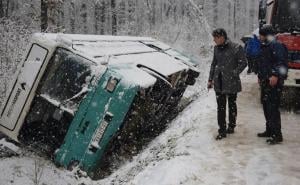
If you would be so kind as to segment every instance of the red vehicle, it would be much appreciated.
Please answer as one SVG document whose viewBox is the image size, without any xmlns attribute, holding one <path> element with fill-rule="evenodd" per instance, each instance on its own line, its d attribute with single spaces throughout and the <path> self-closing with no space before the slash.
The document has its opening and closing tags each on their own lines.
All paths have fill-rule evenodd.
<svg viewBox="0 0 300 185">
<path fill-rule="evenodd" d="M 300 87 L 300 0 L 261 0 L 259 10 L 259 22 L 261 27 L 264 24 L 271 24 L 275 29 L 277 33 L 277 38 L 280 42 L 284 43 L 287 47 L 289 52 L 289 71 L 288 78 L 285 83 L 285 86 L 294 87 Z"/>
</svg>

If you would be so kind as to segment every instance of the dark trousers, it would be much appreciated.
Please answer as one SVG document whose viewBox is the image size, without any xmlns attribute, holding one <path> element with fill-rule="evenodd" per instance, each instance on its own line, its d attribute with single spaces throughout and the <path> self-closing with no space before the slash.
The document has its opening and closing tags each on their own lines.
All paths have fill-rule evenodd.
<svg viewBox="0 0 300 185">
<path fill-rule="evenodd" d="M 261 99 L 263 107 L 264 114 L 266 121 L 266 132 L 272 135 L 273 136 L 277 136 L 282 137 L 281 128 L 281 119 L 279 107 L 280 105 L 280 101 L 282 93 L 282 85 L 278 85 L 274 87 L 270 86 L 268 81 L 261 83 Z"/>
<path fill-rule="evenodd" d="M 257 74 L 258 68 L 257 64 L 258 62 L 258 58 L 253 58 L 247 57 L 248 65 L 248 71 L 246 72 L 250 73 L 255 72 L 253 73 Z"/>
<path fill-rule="evenodd" d="M 228 94 L 216 93 L 217 103 L 218 109 L 218 113 L 217 111 L 218 117 L 219 133 L 226 133 L 226 105 L 228 99 L 229 115 L 229 127 L 234 128 L 235 128 L 236 124 L 237 110 L 237 103 L 236 105 L 237 94 Z"/>
</svg>

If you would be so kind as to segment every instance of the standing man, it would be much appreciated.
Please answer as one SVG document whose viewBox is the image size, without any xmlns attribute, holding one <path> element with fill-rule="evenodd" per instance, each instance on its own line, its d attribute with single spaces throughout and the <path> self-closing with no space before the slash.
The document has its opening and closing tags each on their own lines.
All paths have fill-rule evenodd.
<svg viewBox="0 0 300 185">
<path fill-rule="evenodd" d="M 263 105 L 263 109 L 266 121 L 266 131 L 262 133 L 258 133 L 257 137 L 272 137 L 266 141 L 270 144 L 277 144 L 283 141 L 281 130 L 281 120 L 280 113 L 279 109 L 283 86 L 284 80 L 287 76 L 288 68 L 287 63 L 288 57 L 288 53 L 286 47 L 282 44 L 277 41 L 274 36 L 275 32 L 271 25 L 263 25 L 259 32 L 261 43 L 261 55 L 258 64 L 258 77 L 261 88 L 261 100 Z"/>
<path fill-rule="evenodd" d="M 214 87 L 216 94 L 217 104 L 218 108 L 218 117 L 219 133 L 215 140 L 220 140 L 226 137 L 226 133 L 230 134 L 234 133 L 234 129 L 236 125 L 237 109 L 236 101 L 237 97 L 237 93 L 241 91 L 241 81 L 239 75 L 244 70 L 247 65 L 247 61 L 244 52 L 243 48 L 239 45 L 230 41 L 225 30 L 220 28 L 213 31 L 212 34 L 215 43 L 213 60 L 211 65 L 208 83 L 208 89 Z M 229 107 L 229 124 L 227 129 L 226 120 L 226 104 L 227 100 Z"/>
</svg>

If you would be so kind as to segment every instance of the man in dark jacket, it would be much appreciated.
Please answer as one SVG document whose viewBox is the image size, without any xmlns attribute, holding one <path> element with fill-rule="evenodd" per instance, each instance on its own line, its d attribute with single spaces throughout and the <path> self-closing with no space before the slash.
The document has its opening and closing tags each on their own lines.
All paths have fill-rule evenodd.
<svg viewBox="0 0 300 185">
<path fill-rule="evenodd" d="M 209 76 L 208 85 L 209 89 L 213 87 L 216 93 L 216 96 L 218 108 L 218 117 L 219 133 L 216 139 L 219 140 L 225 138 L 227 133 L 229 134 L 234 133 L 234 129 L 236 125 L 237 109 L 236 101 L 237 97 L 237 93 L 242 90 L 240 76 L 239 78 L 240 73 L 244 70 L 247 65 L 247 61 L 244 52 L 243 48 L 239 45 L 230 41 L 227 37 L 227 34 L 225 30 L 220 28 L 213 31 L 212 35 L 216 44 L 214 50 L 214 54 Z M 229 111 L 229 122 L 228 129 L 226 129 L 226 103 L 228 99 Z"/>
<path fill-rule="evenodd" d="M 287 76 L 288 66 L 287 67 L 288 53 L 286 47 L 282 44 L 277 41 L 274 36 L 275 31 L 273 29 L 271 25 L 264 25 L 259 31 L 261 43 L 261 55 L 258 64 L 258 77 L 261 88 L 261 99 L 263 106 L 264 113 L 266 121 L 266 131 L 262 133 L 258 133 L 258 137 L 272 137 L 266 141 L 271 144 L 275 144 L 279 143 L 283 141 L 281 130 L 281 121 L 279 108 L 280 102 L 284 81 Z"/>
</svg>

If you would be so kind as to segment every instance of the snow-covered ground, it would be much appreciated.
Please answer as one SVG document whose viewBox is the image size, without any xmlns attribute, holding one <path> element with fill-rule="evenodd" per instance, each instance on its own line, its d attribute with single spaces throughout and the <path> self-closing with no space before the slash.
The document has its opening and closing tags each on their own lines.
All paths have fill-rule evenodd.
<svg viewBox="0 0 300 185">
<path fill-rule="evenodd" d="M 262 139 L 256 137 L 256 133 L 264 130 L 264 119 L 259 99 L 258 87 L 255 76 L 249 76 L 243 75 L 243 91 L 238 98 L 238 125 L 236 129 L 236 133 L 221 141 L 215 141 L 214 137 L 217 133 L 216 104 L 214 92 L 204 93 L 190 105 L 170 124 L 168 129 L 147 146 L 146 149 L 122 166 L 107 178 L 97 181 L 93 181 L 87 178 L 75 178 L 74 173 L 61 169 L 57 169 L 52 163 L 26 151 L 10 146 L 19 152 L 21 156 L 0 159 L 0 185 L 31 185 L 38 180 L 39 184 L 52 185 L 86 184 L 99 185 L 113 184 L 140 185 L 197 185 L 201 184 L 210 185 L 246 185 L 300 185 L 300 115 L 282 111 L 282 121 L 284 141 L 281 145 L 270 146 Z M 0 145 L 9 145 L 7 141 L 1 140 Z"/>
</svg>

